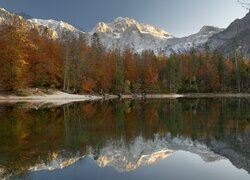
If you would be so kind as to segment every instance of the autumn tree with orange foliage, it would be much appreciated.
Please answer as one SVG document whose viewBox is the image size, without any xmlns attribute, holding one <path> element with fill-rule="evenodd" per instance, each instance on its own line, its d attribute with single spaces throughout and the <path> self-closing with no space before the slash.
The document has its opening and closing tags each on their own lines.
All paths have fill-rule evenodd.
<svg viewBox="0 0 250 180">
<path fill-rule="evenodd" d="M 61 63 L 62 61 L 60 55 L 60 48 L 59 43 L 50 39 L 43 37 L 39 36 L 38 32 L 34 31 L 33 32 L 30 36 L 31 41 L 34 45 L 30 51 L 29 52 L 29 71 L 31 82 L 30 82 L 32 86 L 39 87 L 44 87 L 42 86 L 51 87 L 60 87 L 61 79 L 62 79 L 61 74 Z"/>
<path fill-rule="evenodd" d="M 28 37 L 29 33 L 26 22 L 22 20 L 18 17 L 14 17 L 11 21 L 7 21 L 1 24 L 0 31 L 1 36 L 0 37 L 0 68 L 1 66 L 0 75 L 3 87 L 7 89 L 14 90 L 25 87 L 27 84 L 27 76 L 28 54 L 29 50 L 32 45 Z"/>
<path fill-rule="evenodd" d="M 199 84 L 199 90 L 202 92 L 214 92 L 218 91 L 220 87 L 220 83 L 218 69 L 216 69 L 215 65 L 209 60 L 204 60 L 202 63 L 202 64 L 198 71 L 198 76 L 197 76 Z"/>
</svg>

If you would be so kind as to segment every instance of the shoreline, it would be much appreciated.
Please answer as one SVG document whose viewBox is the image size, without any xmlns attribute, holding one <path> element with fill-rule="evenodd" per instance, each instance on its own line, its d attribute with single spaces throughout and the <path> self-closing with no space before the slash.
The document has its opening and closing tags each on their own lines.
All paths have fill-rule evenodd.
<svg viewBox="0 0 250 180">
<path fill-rule="evenodd" d="M 226 93 L 222 94 L 216 93 L 211 93 L 177 94 L 151 94 L 143 95 L 139 94 L 122 95 L 120 99 L 119 96 L 115 95 L 98 96 L 96 95 L 78 95 L 65 93 L 61 91 L 56 91 L 51 95 L 44 94 L 34 95 L 24 97 L 12 95 L 0 95 L 0 104 L 7 104 L 26 103 L 22 104 L 22 108 L 28 108 L 38 109 L 46 107 L 46 108 L 55 107 L 66 105 L 71 103 L 92 101 L 105 100 L 119 99 L 124 100 L 132 100 L 159 99 L 157 100 L 164 99 L 203 99 L 208 98 L 212 99 L 217 98 L 229 98 L 250 99 L 250 93 Z"/>
<path fill-rule="evenodd" d="M 13 94 L 9 95 L 1 95 L 0 93 L 0 103 L 15 103 L 22 102 L 39 103 L 43 104 L 47 103 L 51 103 L 57 105 L 61 105 L 73 102 L 77 102 L 90 101 L 99 100 L 103 98 L 99 96 L 85 95 L 81 95 L 71 94 L 65 93 L 61 91 L 55 91 L 54 93 L 50 95 L 46 94 L 33 95 L 27 96 L 17 96 Z"/>
<path fill-rule="evenodd" d="M 49 102 L 47 103 L 54 102 L 73 102 L 88 101 L 92 101 L 106 99 L 106 100 L 111 99 L 116 99 L 120 98 L 116 95 L 105 95 L 107 96 L 90 95 L 70 94 L 60 91 L 55 91 L 54 93 L 50 95 L 46 94 L 38 95 L 23 96 L 9 95 L 1 95 L 0 93 L 0 103 L 5 102 Z M 121 99 L 168 99 L 189 98 L 250 98 L 250 93 L 188 93 L 186 94 L 148 94 L 144 95 L 138 94 L 133 94 L 121 95 Z"/>
<path fill-rule="evenodd" d="M 250 98 L 250 93 L 189 93 L 185 94 L 156 94 L 138 95 L 123 95 L 122 94 L 121 99 L 175 99 L 188 98 L 192 99 L 193 98 L 241 98 L 246 99 Z"/>
<path fill-rule="evenodd" d="M 250 98 L 250 93 L 187 93 L 189 94 L 184 94 L 184 98 Z"/>
</svg>

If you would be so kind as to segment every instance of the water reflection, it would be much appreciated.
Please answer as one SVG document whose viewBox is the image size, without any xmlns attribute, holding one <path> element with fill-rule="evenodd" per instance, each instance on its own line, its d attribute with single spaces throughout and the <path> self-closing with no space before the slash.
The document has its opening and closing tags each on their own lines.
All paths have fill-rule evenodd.
<svg viewBox="0 0 250 180">
<path fill-rule="evenodd" d="M 59 169 L 77 164 L 85 159 L 93 158 L 98 167 L 111 167 L 117 172 L 139 172 L 142 167 L 146 168 L 162 163 L 165 158 L 170 159 L 178 154 L 180 150 L 198 155 L 204 162 L 222 162 L 229 159 L 234 166 L 250 172 L 250 99 L 183 99 L 179 100 L 158 100 L 136 101 L 114 101 L 74 103 L 59 107 L 55 107 L 36 109 L 26 103 L 19 103 L 14 105 L 0 104 L 0 173 L 3 178 L 12 175 L 19 177 L 33 176 L 36 170 L 46 170 Z"/>
</svg>

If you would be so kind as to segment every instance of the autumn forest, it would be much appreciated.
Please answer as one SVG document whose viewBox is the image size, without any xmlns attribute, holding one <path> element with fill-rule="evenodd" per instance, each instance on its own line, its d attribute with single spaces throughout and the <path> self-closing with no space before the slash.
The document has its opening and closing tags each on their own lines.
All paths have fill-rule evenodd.
<svg viewBox="0 0 250 180">
<path fill-rule="evenodd" d="M 210 51 L 207 47 L 204 52 L 198 52 L 194 50 L 189 53 L 181 54 L 174 54 L 170 56 L 162 54 L 155 55 L 152 51 L 145 51 L 140 54 L 135 53 L 129 49 L 122 51 L 118 49 L 107 51 L 102 45 L 97 34 L 93 34 L 90 46 L 85 36 L 73 37 L 64 32 L 62 40 L 53 40 L 50 30 L 48 29 L 41 34 L 34 28 L 29 28 L 25 21 L 14 19 L 10 22 L 7 22 L 1 25 L 0 32 L 0 89 L 13 91 L 30 87 L 36 87 L 57 88 L 69 93 L 108 94 L 116 94 L 120 93 L 124 94 L 135 93 L 187 93 L 230 92 L 234 93 L 239 92 L 250 92 L 250 60 L 244 59 L 240 53 L 233 52 L 231 57 L 225 57 L 217 51 Z"/>
</svg>

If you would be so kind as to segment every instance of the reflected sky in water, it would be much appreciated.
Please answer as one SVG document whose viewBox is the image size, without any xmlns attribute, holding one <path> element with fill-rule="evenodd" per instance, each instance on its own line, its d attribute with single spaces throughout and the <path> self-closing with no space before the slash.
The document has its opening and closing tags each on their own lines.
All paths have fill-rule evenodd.
<svg viewBox="0 0 250 180">
<path fill-rule="evenodd" d="M 141 179 L 146 180 L 158 179 L 161 180 L 171 179 L 180 180 L 189 180 L 198 179 L 209 180 L 213 179 L 220 180 L 234 180 L 238 179 L 243 180 L 249 180 L 249 174 L 244 170 L 240 170 L 236 168 L 231 164 L 229 160 L 222 160 L 214 162 L 208 163 L 204 162 L 199 156 L 188 152 L 182 151 L 178 151 L 171 156 L 155 164 L 148 166 L 144 166 L 130 172 L 120 173 L 116 171 L 110 167 L 101 168 L 89 157 L 79 160 L 77 163 L 62 170 L 46 171 L 42 171 L 38 173 L 32 173 L 29 178 L 40 179 L 68 179 L 117 179 L 124 180 L 128 179 L 137 180 Z"/>
</svg>

